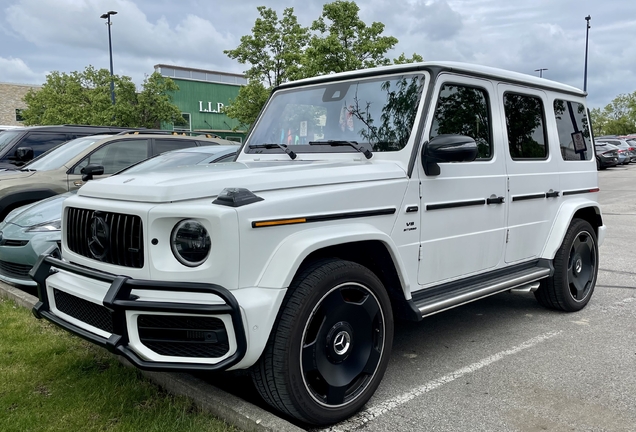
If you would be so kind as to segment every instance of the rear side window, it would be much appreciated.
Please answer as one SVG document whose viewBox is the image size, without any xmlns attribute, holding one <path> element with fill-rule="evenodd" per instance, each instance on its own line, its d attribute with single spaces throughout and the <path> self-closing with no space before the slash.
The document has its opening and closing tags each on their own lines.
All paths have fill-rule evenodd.
<svg viewBox="0 0 636 432">
<path fill-rule="evenodd" d="M 440 90 L 431 131 L 430 138 L 443 134 L 457 134 L 472 137 L 478 145 L 478 159 L 488 159 L 492 158 L 491 117 L 487 92 L 483 89 L 454 84 L 444 84 Z"/>
<path fill-rule="evenodd" d="M 68 140 L 67 134 L 63 133 L 32 132 L 31 132 L 19 143 L 18 147 L 29 147 L 33 149 L 34 157 L 35 157 L 56 146 Z"/>
<path fill-rule="evenodd" d="M 154 149 L 153 154 L 160 154 L 164 152 L 174 150 L 188 148 L 197 146 L 197 142 L 193 140 L 169 139 L 154 139 Z"/>
<path fill-rule="evenodd" d="M 548 154 L 547 151 L 547 141 L 545 129 L 544 111 L 543 104 L 540 98 L 535 96 L 513 93 L 506 93 L 504 96 L 504 106 L 509 146 L 510 152 L 512 159 L 546 159 Z"/>
<path fill-rule="evenodd" d="M 590 145 L 589 124 L 586 110 L 584 104 L 557 99 L 554 102 L 554 109 L 560 145 L 561 155 L 564 161 L 573 161 L 590 160 L 592 156 L 592 150 Z"/>
</svg>

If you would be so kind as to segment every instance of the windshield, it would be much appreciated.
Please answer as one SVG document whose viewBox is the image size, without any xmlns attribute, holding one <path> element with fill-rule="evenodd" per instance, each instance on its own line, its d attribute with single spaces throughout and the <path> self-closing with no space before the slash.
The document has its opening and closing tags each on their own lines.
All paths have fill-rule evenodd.
<svg viewBox="0 0 636 432">
<path fill-rule="evenodd" d="M 267 148 L 257 147 L 266 144 L 282 144 L 293 147 L 294 152 L 357 151 L 353 148 L 340 146 L 325 150 L 322 146 L 309 146 L 310 143 L 352 141 L 362 144 L 374 151 L 396 151 L 401 149 L 407 144 L 418 108 L 424 76 L 410 74 L 377 78 L 352 80 L 284 90 L 276 93 L 273 97 L 251 135 L 246 147 L 248 152 L 282 152 L 275 145 Z"/>
<path fill-rule="evenodd" d="M 100 136 L 93 136 L 78 138 L 59 145 L 41 155 L 23 167 L 22 170 L 32 170 L 41 171 L 52 170 L 60 168 L 69 162 L 73 158 L 97 141 L 106 137 L 102 135 Z"/>
<path fill-rule="evenodd" d="M 0 151 L 17 137 L 23 134 L 23 131 L 12 131 L 8 130 L 6 131 L 0 132 Z"/>
<path fill-rule="evenodd" d="M 119 173 L 132 174 L 153 171 L 160 169 L 173 168 L 181 166 L 195 165 L 201 163 L 211 163 L 223 156 L 237 151 L 238 146 L 206 146 L 195 152 L 176 151 L 172 151 L 161 154 L 122 171 Z"/>
</svg>

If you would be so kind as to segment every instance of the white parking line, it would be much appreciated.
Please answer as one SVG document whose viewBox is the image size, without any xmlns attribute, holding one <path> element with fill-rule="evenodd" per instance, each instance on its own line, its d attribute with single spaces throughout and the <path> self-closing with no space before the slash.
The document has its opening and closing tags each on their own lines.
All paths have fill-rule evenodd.
<svg viewBox="0 0 636 432">
<path fill-rule="evenodd" d="M 327 432 L 346 432 L 361 428 L 371 421 L 397 407 L 404 404 L 421 395 L 427 393 L 466 375 L 485 367 L 506 357 L 523 351 L 560 334 L 563 331 L 554 331 L 538 336 L 527 341 L 508 350 L 502 351 L 444 376 L 434 380 L 396 397 L 387 400 L 375 406 L 370 407 L 364 410 L 347 420 L 322 431 Z"/>
</svg>

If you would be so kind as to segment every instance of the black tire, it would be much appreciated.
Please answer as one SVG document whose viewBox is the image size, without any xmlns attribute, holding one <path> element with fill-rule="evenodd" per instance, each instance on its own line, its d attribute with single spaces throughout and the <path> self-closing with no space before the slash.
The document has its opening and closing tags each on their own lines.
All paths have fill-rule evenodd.
<svg viewBox="0 0 636 432">
<path fill-rule="evenodd" d="M 267 345 L 259 361 L 252 370 L 252 377 L 258 391 L 269 404 L 286 414 L 312 425 L 328 425 L 346 419 L 359 410 L 370 398 L 378 387 L 388 364 L 393 338 L 393 318 L 389 296 L 377 276 L 367 268 L 352 262 L 332 259 L 320 261 L 300 272 L 291 284 Z"/>
<path fill-rule="evenodd" d="M 535 293 L 537 300 L 545 307 L 571 312 L 579 311 L 585 307 L 593 294 L 597 278 L 598 268 L 598 248 L 596 234 L 593 228 L 587 221 L 575 217 L 570 224 L 563 241 L 554 258 L 554 272 L 553 276 L 542 281 L 539 288 Z"/>
</svg>

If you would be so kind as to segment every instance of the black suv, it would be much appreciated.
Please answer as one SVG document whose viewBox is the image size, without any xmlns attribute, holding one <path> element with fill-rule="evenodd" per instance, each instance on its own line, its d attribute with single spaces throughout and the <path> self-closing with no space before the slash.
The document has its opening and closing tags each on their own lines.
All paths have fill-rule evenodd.
<svg viewBox="0 0 636 432">
<path fill-rule="evenodd" d="M 0 169 L 13 169 L 22 165 L 41 154 L 63 142 L 80 137 L 111 132 L 116 133 L 126 130 L 130 130 L 130 128 L 103 126 L 65 125 L 57 125 L 53 126 L 40 126 L 19 128 L 11 129 L 0 132 Z"/>
</svg>

